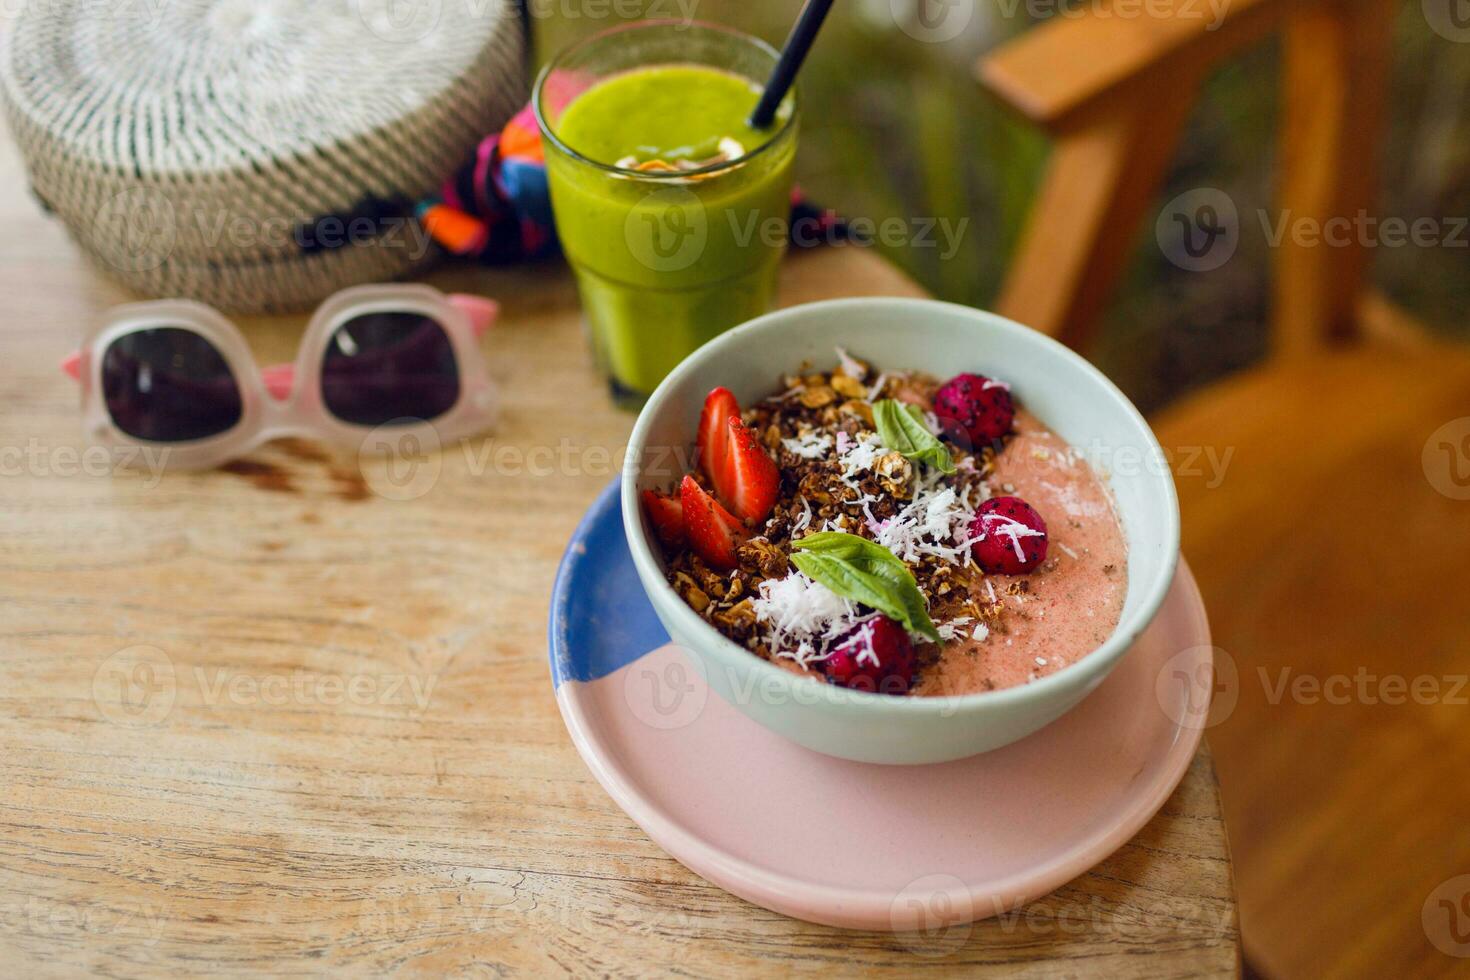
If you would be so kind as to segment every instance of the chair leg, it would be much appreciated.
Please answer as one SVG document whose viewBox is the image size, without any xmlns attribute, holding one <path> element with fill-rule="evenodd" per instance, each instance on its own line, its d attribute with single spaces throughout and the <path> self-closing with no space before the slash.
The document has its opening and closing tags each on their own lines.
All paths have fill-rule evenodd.
<svg viewBox="0 0 1470 980">
<path fill-rule="evenodd" d="M 1283 41 L 1282 154 L 1278 225 L 1282 235 L 1275 270 L 1275 343 L 1281 355 L 1308 355 L 1328 341 L 1356 336 L 1356 309 L 1371 256 L 1370 227 L 1358 219 L 1373 216 L 1379 173 L 1378 158 L 1390 60 L 1391 25 L 1396 5 L 1383 0 L 1332 0 L 1298 7 L 1287 19 Z"/>
<path fill-rule="evenodd" d="M 1154 88 L 1146 99 L 1119 100 L 1059 134 L 1038 196 L 997 304 L 998 312 L 1076 347 L 1084 346 L 1091 338 L 1099 314 L 1130 255 L 1141 217 L 1154 197 L 1198 93 L 1199 78 L 1193 75 Z"/>
</svg>

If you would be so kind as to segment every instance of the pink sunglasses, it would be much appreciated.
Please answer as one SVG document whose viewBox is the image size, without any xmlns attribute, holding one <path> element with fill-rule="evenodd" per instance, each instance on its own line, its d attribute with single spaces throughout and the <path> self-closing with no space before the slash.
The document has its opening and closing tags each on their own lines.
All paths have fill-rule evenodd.
<svg viewBox="0 0 1470 980">
<path fill-rule="evenodd" d="M 498 315 L 498 303 L 477 296 L 444 294 L 424 285 L 370 285 L 343 290 L 316 311 L 304 333 L 295 361 L 258 370 L 240 329 L 213 308 L 188 300 L 167 300 L 130 304 L 114 308 L 79 349 L 61 367 L 81 383 L 85 430 L 93 442 L 110 448 L 140 445 L 167 447 L 169 467 L 212 467 L 280 436 L 307 435 L 362 445 L 366 433 L 380 426 L 393 426 L 396 434 L 427 434 L 443 442 L 473 434 L 493 422 L 498 399 L 476 342 Z"/>
</svg>

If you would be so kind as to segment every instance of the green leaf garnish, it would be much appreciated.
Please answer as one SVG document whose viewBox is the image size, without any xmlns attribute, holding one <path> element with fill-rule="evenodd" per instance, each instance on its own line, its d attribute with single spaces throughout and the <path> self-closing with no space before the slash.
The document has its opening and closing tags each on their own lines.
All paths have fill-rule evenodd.
<svg viewBox="0 0 1470 980">
<path fill-rule="evenodd" d="M 909 632 L 921 635 L 933 642 L 940 642 L 940 637 L 929 616 L 925 599 L 908 567 L 888 549 L 861 537 L 843 532 L 817 532 L 794 542 L 791 560 L 800 571 L 839 595 L 872 608 L 902 623 Z"/>
<path fill-rule="evenodd" d="M 926 464 L 946 475 L 956 473 L 956 468 L 949 450 L 927 427 L 917 406 L 901 403 L 892 399 L 882 399 L 873 404 L 875 426 L 883 445 L 909 459 Z"/>
<path fill-rule="evenodd" d="M 904 569 L 908 567 L 887 548 L 863 537 L 845 532 L 831 531 L 822 531 L 810 533 L 792 544 L 794 548 L 803 551 L 831 555 L 848 561 L 868 563 L 893 563 Z"/>
<path fill-rule="evenodd" d="M 883 613 L 906 625 L 909 614 L 909 606 L 886 579 L 862 570 L 852 564 L 829 555 L 813 553 L 795 553 L 790 558 L 798 569 L 814 580 L 824 585 L 837 594 Z"/>
</svg>

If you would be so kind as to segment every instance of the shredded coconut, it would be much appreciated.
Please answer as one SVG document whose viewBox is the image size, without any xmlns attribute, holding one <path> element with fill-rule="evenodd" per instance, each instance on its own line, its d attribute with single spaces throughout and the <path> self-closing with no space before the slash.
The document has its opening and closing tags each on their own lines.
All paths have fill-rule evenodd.
<svg viewBox="0 0 1470 980">
<path fill-rule="evenodd" d="M 952 623 L 936 623 L 935 628 L 942 641 L 949 642 L 955 639 L 959 634 L 959 630 L 956 624 Z"/>
<path fill-rule="evenodd" d="M 912 562 L 925 555 L 935 556 L 950 562 L 962 562 L 965 554 L 977 538 L 970 538 L 968 532 L 975 515 L 974 506 L 966 496 L 962 497 L 953 487 L 942 485 L 943 475 L 936 471 L 921 477 L 915 486 L 913 497 L 892 517 L 873 526 L 874 540 L 891 551 L 902 560 Z"/>
<path fill-rule="evenodd" d="M 961 635 L 962 629 L 975 620 L 970 616 L 960 616 L 952 620 L 936 624 L 935 628 L 943 641 L 948 642 L 956 639 Z"/>
<path fill-rule="evenodd" d="M 813 514 L 809 502 L 803 494 L 797 498 L 802 506 L 802 513 L 792 525 L 792 537 L 794 538 L 796 534 L 804 530 L 810 525 Z"/>
<path fill-rule="evenodd" d="M 859 624 L 853 643 L 860 645 L 856 659 L 859 667 L 867 660 L 874 667 L 880 666 L 880 662 L 874 647 L 874 618 L 870 617 Z"/>
<path fill-rule="evenodd" d="M 840 362 L 842 371 L 849 377 L 860 382 L 866 377 L 867 368 L 851 356 L 843 346 L 837 346 L 835 350 Z"/>
<path fill-rule="evenodd" d="M 845 480 L 851 480 L 861 473 L 870 470 L 876 462 L 884 453 L 880 440 L 875 433 L 865 433 L 856 440 L 849 440 L 845 443 L 848 447 L 839 458 Z"/>
<path fill-rule="evenodd" d="M 856 605 L 798 571 L 793 571 L 784 578 L 767 580 L 759 585 L 759 595 L 752 600 L 752 607 L 758 621 L 767 625 L 766 642 L 774 655 L 793 660 L 804 668 L 829 656 L 828 644 L 857 627 L 877 617 L 860 615 Z M 867 626 L 867 655 L 876 658 L 872 651 L 871 626 Z"/>
<path fill-rule="evenodd" d="M 824 457 L 833 446 L 834 442 L 833 438 L 830 434 L 812 429 L 805 429 L 795 438 L 782 439 L 782 445 L 787 451 L 803 459 L 818 459 Z"/>
</svg>

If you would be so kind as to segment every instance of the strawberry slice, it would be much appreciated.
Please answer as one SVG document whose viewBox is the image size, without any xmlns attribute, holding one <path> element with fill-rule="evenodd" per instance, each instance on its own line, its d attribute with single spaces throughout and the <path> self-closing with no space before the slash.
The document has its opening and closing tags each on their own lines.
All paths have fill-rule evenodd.
<svg viewBox="0 0 1470 980">
<path fill-rule="evenodd" d="M 735 515 L 754 524 L 762 523 L 773 510 L 779 492 L 779 470 L 753 431 L 737 418 L 729 419 L 729 463 L 732 479 L 730 488 L 721 494 Z"/>
<path fill-rule="evenodd" d="M 733 474 L 730 469 L 729 436 L 728 421 L 732 416 L 739 420 L 740 407 L 734 395 L 725 387 L 717 387 L 708 394 L 700 418 L 697 440 L 697 448 L 700 467 L 708 478 L 716 496 L 727 500 L 733 487 Z"/>
<path fill-rule="evenodd" d="M 680 493 L 687 536 L 692 549 L 711 566 L 720 570 L 732 569 L 737 565 L 736 546 L 742 535 L 743 527 L 738 519 L 733 516 L 701 487 L 692 475 L 686 475 L 680 487 Z"/>
<path fill-rule="evenodd" d="M 686 540 L 686 531 L 681 497 L 652 490 L 643 490 L 640 495 L 643 506 L 659 538 L 667 547 L 676 548 L 684 544 Z"/>
</svg>

